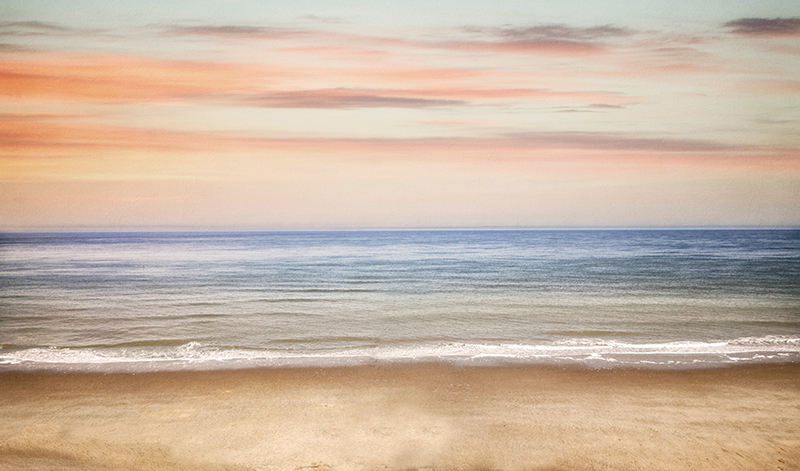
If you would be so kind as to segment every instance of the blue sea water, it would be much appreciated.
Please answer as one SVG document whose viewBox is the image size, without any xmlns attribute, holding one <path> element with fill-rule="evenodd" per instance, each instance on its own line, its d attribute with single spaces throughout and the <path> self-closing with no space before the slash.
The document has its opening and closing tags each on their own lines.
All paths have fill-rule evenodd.
<svg viewBox="0 0 800 471">
<path fill-rule="evenodd" d="M 432 230 L 426 231 L 35 233 L 0 233 L 0 370 L 121 371 L 234 368 L 259 366 L 354 365 L 376 362 L 442 361 L 463 364 L 536 363 L 669 368 L 710 367 L 743 363 L 800 361 L 800 230 Z"/>
</svg>

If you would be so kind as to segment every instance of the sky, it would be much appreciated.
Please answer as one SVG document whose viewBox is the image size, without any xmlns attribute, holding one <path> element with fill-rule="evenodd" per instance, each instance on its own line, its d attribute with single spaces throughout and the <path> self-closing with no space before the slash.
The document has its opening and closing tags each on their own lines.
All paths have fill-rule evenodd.
<svg viewBox="0 0 800 471">
<path fill-rule="evenodd" d="M 223 1 L 6 0 L 0 4 L 0 230 L 147 229 L 268 229 L 743 226 L 800 226 L 800 3 L 780 0 L 562 1 Z"/>
</svg>

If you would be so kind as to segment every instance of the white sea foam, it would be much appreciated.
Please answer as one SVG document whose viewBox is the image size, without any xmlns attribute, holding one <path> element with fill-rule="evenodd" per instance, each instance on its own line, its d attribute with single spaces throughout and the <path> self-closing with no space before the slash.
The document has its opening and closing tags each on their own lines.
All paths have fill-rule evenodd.
<svg viewBox="0 0 800 471">
<path fill-rule="evenodd" d="M 436 343 L 365 347 L 323 351 L 251 349 L 210 345 L 194 342 L 170 347 L 8 348 L 0 349 L 0 370 L 37 370 L 127 372 L 225 369 L 257 367 L 322 366 L 352 366 L 373 363 L 442 362 L 466 365 L 527 364 L 574 364 L 595 367 L 689 368 L 714 367 L 745 363 L 800 362 L 800 338 L 783 336 L 737 338 L 729 341 L 707 342 L 681 342 L 634 344 L 595 339 L 572 339 L 540 344 L 514 344 Z"/>
</svg>

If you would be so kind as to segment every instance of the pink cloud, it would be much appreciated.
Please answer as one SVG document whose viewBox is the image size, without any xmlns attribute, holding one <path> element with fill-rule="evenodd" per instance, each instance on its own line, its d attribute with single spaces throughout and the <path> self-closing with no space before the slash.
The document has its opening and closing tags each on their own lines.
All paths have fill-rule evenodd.
<svg viewBox="0 0 800 471">
<path fill-rule="evenodd" d="M 592 54 L 606 51 L 608 47 L 606 40 L 629 36 L 636 33 L 632 30 L 609 25 L 585 28 L 559 24 L 547 24 L 524 27 L 512 27 L 490 28 L 472 27 L 464 28 L 465 32 L 478 36 L 478 39 L 462 40 L 446 40 L 435 44 L 434 46 L 453 49 L 524 54 L 553 54 L 576 55 Z"/>
<path fill-rule="evenodd" d="M 115 152 L 141 151 L 144 155 L 150 152 L 179 152 L 205 160 L 211 152 L 217 158 L 228 153 L 251 153 L 265 155 L 277 152 L 308 153 L 322 159 L 409 161 L 436 161 L 469 162 L 494 168 L 499 162 L 542 165 L 557 171 L 568 169 L 570 173 L 607 172 L 612 169 L 715 168 L 751 171 L 800 172 L 800 148 L 764 148 L 707 140 L 678 139 L 615 133 L 543 132 L 518 133 L 481 137 L 421 138 L 331 138 L 316 137 L 294 138 L 268 137 L 230 132 L 192 132 L 152 128 L 138 128 L 78 123 L 69 116 L 7 113 L 0 116 L 0 146 L 5 150 L 3 159 L 50 156 L 54 158 L 86 155 L 89 150 L 103 150 L 104 155 L 113 156 Z"/>
</svg>

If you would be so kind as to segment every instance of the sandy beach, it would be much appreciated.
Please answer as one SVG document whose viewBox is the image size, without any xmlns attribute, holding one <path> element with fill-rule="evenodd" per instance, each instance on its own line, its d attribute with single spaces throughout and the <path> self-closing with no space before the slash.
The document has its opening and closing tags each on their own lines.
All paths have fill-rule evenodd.
<svg viewBox="0 0 800 471">
<path fill-rule="evenodd" d="M 543 366 L 458 368 L 440 365 L 386 366 L 121 374 L 0 373 L 0 469 L 163 470 L 362 470 L 392 469 L 481 470 L 800 470 L 800 364 L 680 371 L 567 369 Z"/>
</svg>

